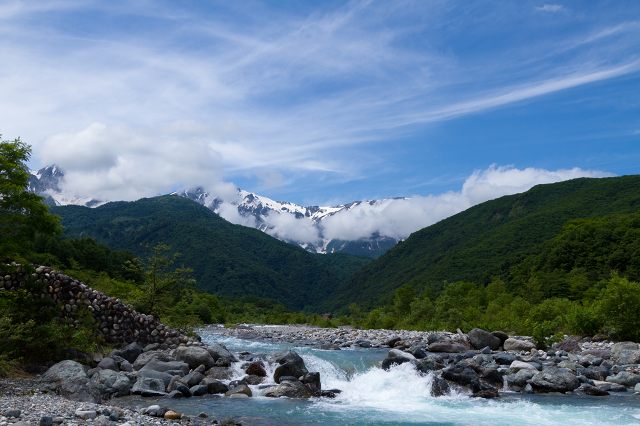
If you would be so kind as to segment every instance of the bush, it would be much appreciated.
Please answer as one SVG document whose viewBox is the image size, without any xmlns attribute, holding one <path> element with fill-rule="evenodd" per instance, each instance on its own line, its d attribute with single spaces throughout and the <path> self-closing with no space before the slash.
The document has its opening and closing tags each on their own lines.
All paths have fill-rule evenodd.
<svg viewBox="0 0 640 426">
<path fill-rule="evenodd" d="M 640 317 L 637 312 L 640 312 L 640 283 L 636 282 L 631 282 L 625 278 L 617 276 L 613 276 L 609 281 L 602 295 L 599 307 L 600 314 L 604 320 L 604 326 L 611 335 L 619 339 L 636 341 L 640 340 Z"/>
</svg>

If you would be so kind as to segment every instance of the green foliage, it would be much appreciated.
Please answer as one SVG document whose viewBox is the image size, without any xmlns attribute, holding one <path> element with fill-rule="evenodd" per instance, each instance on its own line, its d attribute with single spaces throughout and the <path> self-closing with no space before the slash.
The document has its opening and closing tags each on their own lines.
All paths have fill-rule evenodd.
<svg viewBox="0 0 640 426">
<path fill-rule="evenodd" d="M 174 196 L 163 196 L 131 202 L 110 203 L 94 209 L 76 206 L 54 207 L 53 212 L 61 216 L 66 235 L 78 237 L 89 236 L 115 249 L 130 251 L 143 258 L 151 255 L 154 246 L 160 243 L 166 243 L 182 254 L 181 261 L 192 269 L 199 289 L 226 297 L 241 298 L 249 295 L 264 299 L 272 298 L 290 308 L 316 310 L 325 299 L 333 297 L 333 289 L 341 282 L 345 281 L 357 270 L 370 260 L 342 254 L 332 255 L 314 255 L 300 248 L 277 240 L 255 229 L 230 224 L 205 207 L 186 199 Z"/>
<path fill-rule="evenodd" d="M 623 340 L 631 340 L 636 341 L 640 340 L 640 317 L 638 314 L 640 311 L 640 283 L 636 282 L 631 282 L 624 278 L 615 276 L 608 282 L 607 286 L 603 292 L 600 304 L 600 312 L 604 319 L 605 326 L 612 335 Z"/>
<path fill-rule="evenodd" d="M 640 175 L 598 179 L 579 179 L 547 185 L 539 185 L 524 193 L 505 197 L 483 203 L 417 232 L 375 261 L 367 265 L 351 279 L 339 286 L 328 304 L 335 309 L 357 301 L 361 306 L 370 308 L 380 304 L 389 303 L 394 290 L 408 284 L 419 292 L 425 289 L 436 293 L 442 290 L 445 282 L 468 281 L 486 285 L 495 276 L 501 277 L 512 290 L 528 285 L 538 293 L 539 300 L 552 297 L 576 297 L 572 292 L 576 287 L 582 292 L 580 279 L 587 278 L 589 287 L 594 281 L 607 277 L 612 269 L 624 273 L 633 279 L 638 279 L 639 261 L 638 218 L 613 219 L 603 219 L 604 223 L 594 222 L 587 226 L 582 222 L 574 223 L 573 228 L 568 228 L 553 252 L 542 248 L 545 243 L 558 234 L 569 220 L 580 218 L 594 218 L 602 215 L 638 212 L 640 205 Z M 522 265 L 521 277 L 510 277 L 515 265 Z M 547 253 L 538 259 L 529 258 L 529 264 L 523 264 L 523 259 Z M 576 274 L 571 281 L 565 276 L 575 269 Z M 580 276 L 579 271 L 586 268 L 591 271 L 585 276 Z M 581 252 L 581 257 L 574 256 L 574 252 Z M 528 266 L 539 272 L 534 274 Z"/>
<path fill-rule="evenodd" d="M 4 141 L 0 139 L 0 237 L 0 261 L 11 259 L 21 258 L 29 253 L 34 240 L 38 234 L 54 235 L 60 231 L 58 219 L 50 214 L 42 198 L 28 191 L 29 175 L 27 163 L 31 153 L 30 147 L 19 139 L 11 141 Z"/>
</svg>

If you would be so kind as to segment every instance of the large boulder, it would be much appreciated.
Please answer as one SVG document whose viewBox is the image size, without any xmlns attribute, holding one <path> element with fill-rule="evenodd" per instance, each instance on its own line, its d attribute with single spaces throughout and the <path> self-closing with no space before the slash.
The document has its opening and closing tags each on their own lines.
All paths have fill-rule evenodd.
<svg viewBox="0 0 640 426">
<path fill-rule="evenodd" d="M 455 365 L 442 370 L 442 377 L 447 380 L 451 381 L 457 384 L 470 387 L 474 392 L 480 391 L 480 383 L 479 378 L 477 374 L 472 368 Z"/>
<path fill-rule="evenodd" d="M 533 369 L 520 369 L 517 373 L 504 376 L 504 378 L 507 382 L 508 386 L 516 388 L 515 390 L 520 390 L 525 387 L 528 381 L 536 374 L 537 374 L 537 370 Z"/>
<path fill-rule="evenodd" d="M 502 343 L 500 339 L 489 332 L 479 328 L 475 328 L 468 332 L 469 343 L 476 349 L 481 349 L 487 347 L 493 350 L 497 350 Z"/>
<path fill-rule="evenodd" d="M 535 374 L 530 381 L 532 388 L 537 392 L 545 393 L 548 392 L 567 392 L 572 391 L 579 387 L 580 383 L 576 376 L 569 369 L 553 367 L 549 367 Z"/>
<path fill-rule="evenodd" d="M 623 385 L 627 387 L 633 387 L 640 382 L 640 375 L 631 372 L 625 371 L 621 371 L 614 375 L 606 377 L 606 381 L 609 382 Z"/>
<path fill-rule="evenodd" d="M 146 364 L 138 371 L 154 371 L 166 373 L 172 375 L 178 375 L 183 376 L 189 372 L 189 364 L 179 361 L 161 361 L 157 359 L 153 359 Z"/>
<path fill-rule="evenodd" d="M 214 361 L 219 365 L 221 359 L 225 363 L 237 362 L 237 358 L 223 345 L 218 343 L 213 343 L 206 348 L 209 353 L 212 357 Z"/>
<path fill-rule="evenodd" d="M 467 351 L 467 347 L 462 344 L 454 342 L 450 340 L 446 340 L 444 341 L 439 341 L 432 343 L 428 345 L 428 350 L 431 352 L 454 353 L 459 353 Z"/>
<path fill-rule="evenodd" d="M 218 380 L 206 378 L 200 383 L 207 386 L 208 393 L 213 394 L 222 394 L 228 392 L 229 388 L 226 384 Z"/>
<path fill-rule="evenodd" d="M 304 398 L 308 398 L 312 396 L 311 391 L 301 382 L 297 380 L 285 380 L 287 381 L 282 381 L 279 385 L 269 389 L 264 395 L 267 397 L 275 397 Z"/>
<path fill-rule="evenodd" d="M 131 394 L 139 394 L 144 397 L 151 396 L 162 396 L 166 395 L 166 386 L 164 382 L 160 379 L 149 377 L 139 377 L 135 384 L 133 386 L 131 390 Z"/>
<path fill-rule="evenodd" d="M 170 361 L 175 361 L 175 358 L 164 352 L 159 350 L 151 350 L 153 351 L 144 352 L 138 356 L 133 364 L 133 368 L 136 370 L 143 368 L 146 364 L 152 360 L 156 360 L 165 362 Z"/>
<path fill-rule="evenodd" d="M 89 402 L 99 402 L 100 396 L 89 384 L 89 378 L 86 372 L 86 367 L 75 361 L 69 360 L 65 360 L 54 365 L 45 372 L 41 379 L 43 389 L 55 392 L 69 399 L 78 401 Z"/>
<path fill-rule="evenodd" d="M 577 337 L 568 336 L 563 341 L 552 344 L 552 349 L 558 351 L 564 351 L 568 353 L 578 353 L 582 351 L 579 341 Z"/>
<path fill-rule="evenodd" d="M 308 373 L 307 369 L 302 358 L 297 353 L 289 350 L 288 352 L 282 353 L 275 356 L 275 361 L 279 364 L 274 373 L 274 380 L 276 383 L 280 383 L 280 378 L 284 376 L 291 376 L 297 378 L 301 377 Z"/>
<path fill-rule="evenodd" d="M 121 349 L 112 351 L 111 355 L 119 356 L 131 363 L 134 363 L 138 356 L 143 353 L 143 349 L 144 349 L 141 345 L 135 342 L 128 345 Z"/>
<path fill-rule="evenodd" d="M 416 369 L 421 372 L 426 374 L 432 371 L 440 370 L 445 367 L 441 357 L 433 354 L 428 354 L 426 357 L 418 361 L 416 365 Z"/>
<path fill-rule="evenodd" d="M 196 368 L 200 365 L 204 365 L 206 369 L 208 369 L 214 366 L 215 362 L 211 354 L 206 348 L 198 346 L 179 346 L 175 351 L 175 356 L 178 360 L 183 361 L 192 369 Z"/>
<path fill-rule="evenodd" d="M 632 342 L 621 342 L 614 344 L 611 350 L 611 357 L 612 361 L 619 365 L 634 364 L 640 364 L 640 344 Z"/>
<path fill-rule="evenodd" d="M 518 351 L 516 352 L 525 351 L 529 351 L 536 348 L 534 343 L 527 340 L 517 339 L 513 338 L 509 338 L 504 341 L 503 347 L 505 351 Z"/>
<path fill-rule="evenodd" d="M 240 384 L 238 385 L 230 388 L 225 394 L 227 396 L 240 395 L 245 395 L 249 397 L 253 397 L 251 389 L 245 384 Z"/>
<path fill-rule="evenodd" d="M 138 379 L 143 378 L 151 378 L 161 380 L 164 384 L 166 388 L 172 380 L 173 376 L 171 374 L 163 372 L 153 370 L 149 370 L 143 369 L 138 372 Z"/>
<path fill-rule="evenodd" d="M 100 370 L 93 375 L 90 382 L 92 387 L 98 390 L 103 397 L 107 397 L 114 396 L 119 397 L 128 395 L 132 387 L 132 382 L 126 374 L 122 372 L 118 372 L 108 369 Z"/>
<path fill-rule="evenodd" d="M 262 361 L 254 361 L 249 364 L 245 369 L 246 374 L 251 375 L 253 375 L 261 377 L 266 377 L 267 373 L 265 369 L 264 364 Z"/>
<path fill-rule="evenodd" d="M 538 367 L 532 363 L 525 362 L 523 361 L 515 360 L 509 366 L 510 370 L 514 371 L 525 370 L 534 370 L 534 371 L 538 370 Z"/>
<path fill-rule="evenodd" d="M 412 354 L 396 349 L 391 349 L 388 354 L 386 358 L 382 361 L 382 368 L 385 370 L 389 370 L 392 365 L 399 365 L 408 362 L 413 362 L 417 360 Z"/>
</svg>

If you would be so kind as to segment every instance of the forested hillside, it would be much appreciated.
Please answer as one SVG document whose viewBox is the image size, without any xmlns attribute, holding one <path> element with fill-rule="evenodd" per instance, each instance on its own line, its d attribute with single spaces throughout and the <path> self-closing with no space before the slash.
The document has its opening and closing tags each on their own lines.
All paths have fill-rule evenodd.
<svg viewBox="0 0 640 426">
<path fill-rule="evenodd" d="M 155 245 L 165 243 L 181 254 L 179 262 L 193 269 L 199 289 L 230 297 L 246 297 L 267 298 L 276 300 L 290 308 L 313 308 L 330 296 L 337 285 L 348 280 L 353 273 L 367 263 L 367 259 L 338 254 L 332 255 L 314 255 L 300 248 L 277 240 L 255 229 L 230 224 L 208 209 L 194 202 L 175 196 L 162 196 L 131 202 L 115 202 L 93 209 L 76 206 L 57 207 L 52 209 L 53 213 L 61 216 L 65 235 L 72 237 L 92 237 L 114 249 L 128 250 L 140 256 L 148 256 Z"/>
<path fill-rule="evenodd" d="M 426 289 L 437 295 L 446 282 L 467 281 L 486 285 L 495 276 L 509 280 L 513 268 L 529 256 L 540 254 L 546 241 L 556 236 L 569 220 L 619 213 L 636 212 L 640 207 L 640 175 L 597 179 L 578 179 L 555 184 L 539 185 L 524 193 L 500 198 L 481 204 L 417 232 L 376 261 L 372 262 L 340 287 L 331 301 L 333 307 L 339 307 L 352 302 L 371 307 L 391 300 L 394 290 L 407 285 L 419 292 Z M 511 280 L 514 286 L 520 285 L 523 280 Z M 551 262 L 550 258 L 539 258 L 539 262 Z"/>
</svg>

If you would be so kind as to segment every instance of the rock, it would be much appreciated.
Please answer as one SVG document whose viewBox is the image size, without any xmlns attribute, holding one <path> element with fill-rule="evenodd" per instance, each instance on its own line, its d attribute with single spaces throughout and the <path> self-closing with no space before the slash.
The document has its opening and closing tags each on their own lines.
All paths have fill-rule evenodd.
<svg viewBox="0 0 640 426">
<path fill-rule="evenodd" d="M 135 384 L 133 386 L 131 390 L 131 394 L 139 394 L 144 397 L 149 396 L 162 396 L 166 395 L 166 391 L 165 383 L 161 379 L 149 377 L 139 377 Z"/>
<path fill-rule="evenodd" d="M 89 410 L 77 409 L 75 412 L 75 416 L 84 420 L 93 419 L 97 418 L 97 412 L 94 410 Z"/>
<path fill-rule="evenodd" d="M 610 375 L 610 369 L 605 366 L 599 365 L 601 366 L 594 366 L 586 368 L 582 370 L 582 375 L 592 380 L 605 381 L 606 377 Z"/>
<path fill-rule="evenodd" d="M 627 387 L 632 387 L 639 383 L 640 383 L 640 375 L 636 374 L 626 371 L 622 371 L 614 375 L 606 377 L 606 382 L 609 382 L 618 384 L 623 385 Z"/>
<path fill-rule="evenodd" d="M 154 417 L 163 417 L 166 412 L 167 412 L 167 408 L 162 407 L 159 405 L 156 404 L 149 406 L 142 411 L 146 415 Z"/>
<path fill-rule="evenodd" d="M 509 338 L 508 334 L 502 331 L 494 331 L 490 333 L 492 334 L 492 335 L 500 339 L 501 343 L 501 345 Z"/>
<path fill-rule="evenodd" d="M 529 351 L 536 348 L 535 344 L 529 341 L 512 338 L 507 338 L 504 342 L 503 346 L 505 351 L 518 351 L 516 352 L 525 351 Z"/>
<path fill-rule="evenodd" d="M 301 381 L 313 395 L 319 395 L 321 391 L 321 386 L 320 373 L 316 372 L 311 372 L 306 374 L 302 377 Z"/>
<path fill-rule="evenodd" d="M 431 384 L 430 394 L 434 397 L 444 396 L 450 393 L 450 389 L 449 385 L 447 381 L 437 376 L 433 376 Z"/>
<path fill-rule="evenodd" d="M 440 370 L 445 367 L 443 363 L 442 364 L 441 358 L 432 354 L 429 354 L 424 358 L 419 361 L 416 365 L 416 369 L 421 372 L 426 374 L 431 371 L 435 371 Z"/>
<path fill-rule="evenodd" d="M 422 346 L 411 346 L 408 350 L 407 352 L 414 356 L 417 359 L 421 359 L 425 358 L 428 354 L 424 347 Z"/>
<path fill-rule="evenodd" d="M 65 360 L 54 365 L 45 372 L 41 379 L 43 389 L 55 392 L 69 399 L 78 401 L 89 402 L 98 402 L 100 397 L 89 385 L 89 379 L 86 373 L 86 368 L 81 364 L 75 361 L 69 360 Z"/>
<path fill-rule="evenodd" d="M 533 369 L 520 369 L 517 373 L 504 376 L 504 378 L 509 386 L 517 388 L 516 390 L 519 390 L 525 387 L 528 381 L 536 374 L 537 374 L 537 370 Z"/>
<path fill-rule="evenodd" d="M 143 378 L 152 378 L 162 380 L 165 386 L 167 388 L 173 378 L 171 374 L 159 371 L 142 369 L 137 374 L 138 379 Z"/>
<path fill-rule="evenodd" d="M 105 357 L 98 363 L 97 367 L 101 369 L 106 369 L 110 370 L 119 371 L 118 365 L 114 359 L 110 357 Z"/>
<path fill-rule="evenodd" d="M 195 385 L 190 388 L 190 392 L 192 396 L 202 396 L 208 394 L 208 387 L 205 385 Z"/>
<path fill-rule="evenodd" d="M 244 399 L 249 398 L 249 396 L 243 393 L 234 393 L 229 395 L 229 398 L 240 399 Z"/>
<path fill-rule="evenodd" d="M 247 383 L 245 384 L 252 385 L 258 385 L 262 383 L 266 379 L 263 377 L 261 377 L 253 375 L 246 375 L 242 380 Z"/>
<path fill-rule="evenodd" d="M 209 353 L 215 362 L 222 360 L 227 363 L 236 362 L 237 358 L 223 345 L 218 343 L 213 343 L 206 348 Z"/>
<path fill-rule="evenodd" d="M 7 411 L 3 414 L 8 418 L 19 418 L 21 415 L 21 410 L 16 409 L 12 409 Z"/>
<path fill-rule="evenodd" d="M 183 361 L 191 368 L 196 368 L 202 364 L 208 369 L 215 366 L 215 362 L 209 350 L 203 347 L 193 346 L 179 346 L 175 351 L 175 356 L 178 360 Z"/>
<path fill-rule="evenodd" d="M 489 332 L 478 328 L 474 328 L 467 334 L 470 342 L 472 346 L 476 349 L 481 349 L 488 346 L 491 350 L 497 350 L 501 344 L 501 340 L 497 337 L 493 335 Z"/>
<path fill-rule="evenodd" d="M 176 390 L 173 390 L 166 395 L 165 398 L 171 399 L 175 399 L 182 398 L 183 396 L 183 395 L 180 391 Z"/>
<path fill-rule="evenodd" d="M 468 349 L 464 345 L 450 341 L 440 341 L 429 344 L 428 350 L 432 352 L 457 353 L 464 352 Z"/>
<path fill-rule="evenodd" d="M 611 349 L 611 359 L 616 363 L 621 365 L 636 364 L 640 364 L 640 344 L 632 342 L 620 342 L 613 345 Z"/>
<path fill-rule="evenodd" d="M 480 384 L 478 376 L 474 370 L 468 367 L 465 367 L 456 365 L 442 370 L 442 377 L 445 379 L 453 382 L 463 386 L 468 386 L 475 392 L 480 391 Z"/>
<path fill-rule="evenodd" d="M 181 418 L 182 416 L 181 414 L 172 410 L 168 410 L 164 415 L 164 419 L 169 420 L 177 420 Z"/>
<path fill-rule="evenodd" d="M 385 345 L 391 348 L 393 348 L 396 343 L 402 340 L 399 336 L 394 336 L 385 342 Z"/>
<path fill-rule="evenodd" d="M 237 394 L 243 394 L 249 397 L 253 396 L 252 395 L 252 392 L 250 388 L 246 385 L 242 384 L 228 390 L 225 394 L 227 396 L 231 396 Z"/>
<path fill-rule="evenodd" d="M 274 381 L 279 384 L 281 376 L 292 376 L 297 378 L 303 376 L 308 373 L 307 369 L 302 358 L 296 353 L 292 351 L 276 355 L 275 360 L 279 365 L 274 372 Z"/>
<path fill-rule="evenodd" d="M 388 354 L 386 358 L 382 361 L 382 367 L 384 370 L 388 370 L 394 365 L 399 365 L 408 362 L 416 361 L 416 358 L 412 354 L 396 349 L 391 349 Z"/>
<path fill-rule="evenodd" d="M 185 384 L 190 387 L 194 386 L 198 384 L 203 380 L 205 376 L 202 374 L 196 371 L 192 371 L 192 372 L 184 376 L 181 380 Z"/>
<path fill-rule="evenodd" d="M 207 386 L 208 394 L 217 394 L 226 393 L 230 388 L 224 383 L 218 380 L 206 378 L 202 382 L 202 384 Z"/>
<path fill-rule="evenodd" d="M 185 385 L 185 384 L 178 382 L 175 387 L 175 391 L 176 390 L 182 394 L 182 396 L 187 397 L 187 398 L 192 396 L 190 388 Z"/>
<path fill-rule="evenodd" d="M 113 396 L 124 396 L 128 395 L 132 387 L 132 382 L 126 374 L 122 372 L 117 372 L 109 369 L 107 370 L 101 370 L 92 376 L 90 384 L 99 391 L 101 395 L 108 397 Z"/>
<path fill-rule="evenodd" d="M 553 344 L 552 347 L 553 350 L 560 350 L 564 351 L 568 353 L 577 353 L 582 351 L 581 347 L 577 338 L 569 336 L 564 339 L 563 341 Z"/>
<path fill-rule="evenodd" d="M 531 379 L 530 383 L 535 391 L 543 393 L 550 392 L 565 392 L 572 391 L 579 387 L 580 384 L 576 376 L 568 369 L 553 367 L 549 367 L 535 374 Z"/>
<path fill-rule="evenodd" d="M 166 362 L 172 361 L 176 361 L 175 358 L 162 351 L 155 350 L 147 352 L 144 352 L 138 356 L 133 364 L 133 367 L 135 370 L 139 370 L 152 360 L 156 360 Z"/>
<path fill-rule="evenodd" d="M 49 416 L 43 416 L 39 419 L 38 426 L 53 426 L 53 417 Z"/>
<path fill-rule="evenodd" d="M 474 392 L 472 396 L 478 398 L 490 399 L 499 397 L 499 390 L 494 387 L 486 387 L 488 388 L 481 389 L 476 392 Z"/>
<path fill-rule="evenodd" d="M 139 355 L 143 353 L 143 347 L 136 342 L 130 344 L 119 350 L 112 351 L 111 355 L 116 355 L 121 357 L 131 363 L 134 363 Z"/>
<path fill-rule="evenodd" d="M 597 387 L 601 390 L 611 392 L 626 392 L 627 388 L 623 385 L 613 383 L 598 381 L 594 381 L 594 385 Z"/>
<path fill-rule="evenodd" d="M 322 397 L 331 398 L 335 398 L 337 395 L 341 393 L 341 390 L 335 389 L 331 389 L 327 390 L 322 390 L 320 396 Z"/>
<path fill-rule="evenodd" d="M 517 355 L 506 352 L 501 352 L 493 355 L 493 358 L 496 363 L 500 365 L 509 365 L 514 361 L 517 359 Z"/>
<path fill-rule="evenodd" d="M 609 392 L 608 392 L 597 387 L 589 384 L 583 383 L 577 390 L 587 395 L 596 396 L 605 396 L 610 395 Z"/>
<path fill-rule="evenodd" d="M 253 375 L 261 377 L 266 377 L 267 375 L 264 365 L 262 361 L 255 361 L 251 363 L 250 363 L 245 370 L 246 374 L 251 375 Z"/>
<path fill-rule="evenodd" d="M 271 397 L 308 398 L 312 396 L 312 394 L 308 388 L 301 382 L 297 380 L 291 381 L 283 381 L 277 386 L 268 390 L 264 395 L 267 397 Z"/>
<path fill-rule="evenodd" d="M 182 376 L 186 375 L 189 371 L 189 365 L 186 363 L 178 361 L 161 361 L 156 359 L 152 359 L 142 367 L 139 371 L 151 371 L 162 372 L 171 375 L 178 375 Z"/>
<path fill-rule="evenodd" d="M 521 369 L 535 370 L 539 370 L 536 366 L 531 363 L 524 362 L 522 361 L 515 360 L 510 364 L 509 368 L 514 371 L 523 370 Z"/>
<path fill-rule="evenodd" d="M 230 368 L 224 367 L 211 367 L 206 373 L 206 377 L 217 380 L 228 380 L 232 378 L 233 373 Z"/>
</svg>

